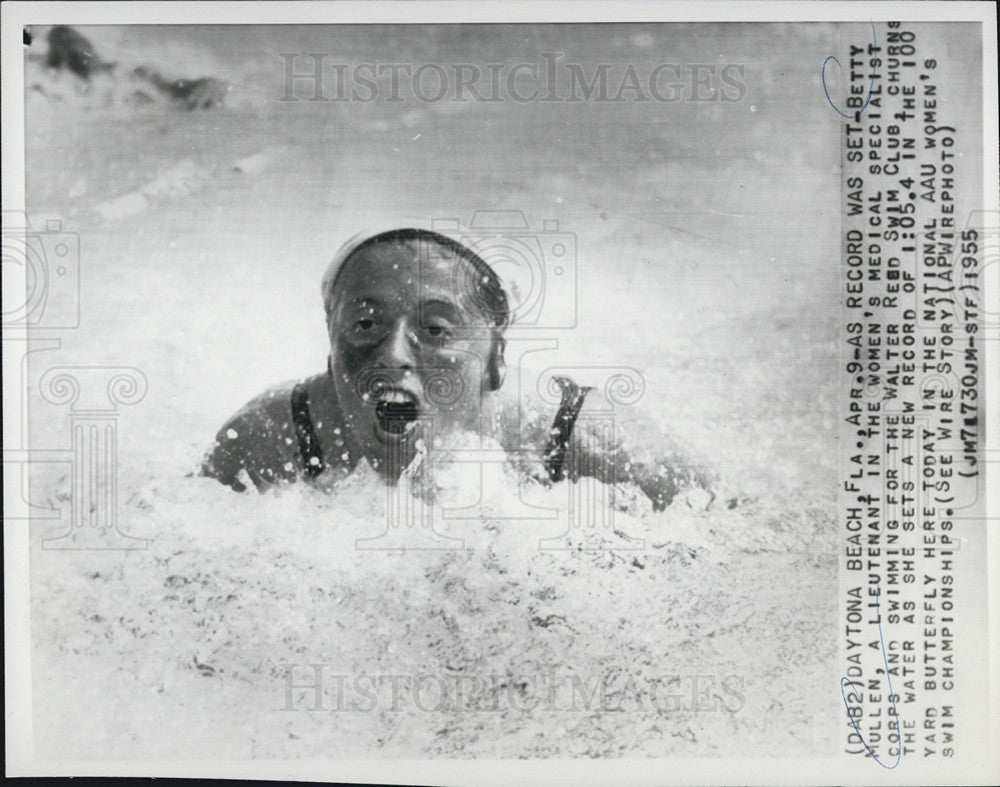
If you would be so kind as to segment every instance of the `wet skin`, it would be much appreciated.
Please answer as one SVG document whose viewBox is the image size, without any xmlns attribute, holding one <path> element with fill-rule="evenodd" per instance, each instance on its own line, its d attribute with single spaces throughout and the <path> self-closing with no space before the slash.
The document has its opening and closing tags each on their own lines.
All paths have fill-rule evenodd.
<svg viewBox="0 0 1000 787">
<path fill-rule="evenodd" d="M 410 242 L 382 242 L 359 250 L 346 261 L 336 280 L 336 294 L 328 319 L 333 395 L 351 457 L 365 456 L 372 465 L 393 478 L 415 457 L 418 442 L 459 429 L 477 430 L 481 420 L 483 395 L 501 373 L 494 331 L 488 316 L 464 285 L 475 272 L 471 264 L 440 246 Z"/>
<path fill-rule="evenodd" d="M 309 416 L 326 470 L 315 482 L 328 488 L 351 473 L 363 458 L 392 483 L 415 458 L 421 441 L 430 449 L 450 432 L 465 430 L 494 437 L 506 450 L 518 452 L 521 469 L 541 483 L 549 482 L 542 460 L 556 412 L 540 408 L 525 419 L 523 403 L 507 397 L 484 396 L 502 385 L 504 368 L 498 332 L 482 302 L 479 274 L 470 262 L 439 246 L 421 247 L 417 241 L 390 241 L 362 247 L 345 262 L 336 281 L 327 319 L 330 344 L 329 371 L 303 381 L 308 393 Z M 683 489 L 695 486 L 710 490 L 712 474 L 687 458 L 657 423 L 630 408 L 617 410 L 594 390 L 586 398 L 566 448 L 565 465 L 568 480 L 589 476 L 609 484 L 633 482 L 649 497 L 655 509 L 662 509 Z M 244 470 L 258 490 L 298 479 L 305 470 L 291 404 L 291 385 L 271 389 L 247 404 L 224 424 L 201 471 L 239 491 L 247 489 L 240 477 Z M 613 412 L 614 426 L 611 434 L 602 426 Z"/>
</svg>

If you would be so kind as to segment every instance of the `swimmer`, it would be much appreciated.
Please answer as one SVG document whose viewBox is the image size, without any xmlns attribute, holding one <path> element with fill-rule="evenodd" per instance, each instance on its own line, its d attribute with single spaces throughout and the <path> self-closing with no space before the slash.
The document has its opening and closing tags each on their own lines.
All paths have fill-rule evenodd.
<svg viewBox="0 0 1000 787">
<path fill-rule="evenodd" d="M 93 44 L 84 36 L 72 27 L 61 25 L 52 27 L 47 37 L 48 47 L 46 62 L 49 68 L 57 70 L 66 68 L 86 82 L 98 72 L 112 73 L 117 63 L 103 61 L 97 54 Z"/>
<path fill-rule="evenodd" d="M 392 483 L 425 450 L 427 436 L 469 432 L 488 435 L 513 455 L 530 458 L 519 466 L 544 484 L 591 475 L 602 482 L 633 482 L 649 497 L 655 509 L 662 510 L 683 490 L 708 487 L 707 474 L 685 460 L 671 444 L 648 445 L 658 430 L 649 417 L 615 415 L 615 442 L 608 445 L 605 421 L 586 416 L 611 409 L 598 393 L 565 377 L 555 378 L 562 404 L 549 413 L 526 407 L 503 393 L 505 334 L 512 316 L 499 276 L 473 251 L 446 236 L 426 230 L 405 228 L 352 239 L 341 249 L 323 276 L 322 289 L 330 349 L 324 373 L 271 390 L 253 399 L 223 425 L 201 471 L 240 492 L 251 484 L 259 490 L 301 480 L 329 489 L 365 461 Z M 526 409 L 539 414 L 524 418 Z"/>
<path fill-rule="evenodd" d="M 153 86 L 158 92 L 181 108 L 189 110 L 209 109 L 222 106 L 232 88 L 228 82 L 210 77 L 203 77 L 195 79 L 180 79 L 170 80 L 165 78 L 149 66 L 139 66 L 132 70 L 132 76 Z"/>
</svg>

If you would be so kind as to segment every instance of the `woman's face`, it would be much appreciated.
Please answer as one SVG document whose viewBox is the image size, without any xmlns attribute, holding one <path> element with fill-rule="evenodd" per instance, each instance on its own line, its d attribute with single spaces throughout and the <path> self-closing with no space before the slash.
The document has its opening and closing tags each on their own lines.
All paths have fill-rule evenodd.
<svg viewBox="0 0 1000 787">
<path fill-rule="evenodd" d="M 495 328 L 464 283 L 470 281 L 471 264 L 440 245 L 425 240 L 379 242 L 353 253 L 339 273 L 329 326 L 334 387 L 350 441 L 374 466 L 394 476 L 413 459 L 418 438 L 427 441 L 455 429 L 478 429 L 482 402 L 491 365 L 497 363 Z"/>
</svg>

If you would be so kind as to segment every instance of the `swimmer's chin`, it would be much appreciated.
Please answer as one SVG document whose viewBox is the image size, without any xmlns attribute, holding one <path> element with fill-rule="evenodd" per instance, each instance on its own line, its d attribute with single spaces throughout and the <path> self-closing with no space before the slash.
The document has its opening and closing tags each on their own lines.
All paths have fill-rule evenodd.
<svg viewBox="0 0 1000 787">
<path fill-rule="evenodd" d="M 391 481 L 396 481 L 409 464 L 413 461 L 417 454 L 423 431 L 420 423 L 414 423 L 399 433 L 386 430 L 377 421 L 372 424 L 370 441 L 364 452 L 365 458 L 370 466 L 382 476 Z"/>
</svg>

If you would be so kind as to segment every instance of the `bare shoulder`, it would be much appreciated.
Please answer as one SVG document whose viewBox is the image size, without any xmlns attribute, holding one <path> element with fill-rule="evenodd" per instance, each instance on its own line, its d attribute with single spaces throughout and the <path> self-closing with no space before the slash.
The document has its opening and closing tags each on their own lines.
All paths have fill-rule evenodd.
<svg viewBox="0 0 1000 787">
<path fill-rule="evenodd" d="M 543 451 L 551 441 L 554 429 L 558 431 L 559 419 L 571 413 L 575 423 L 566 432 L 574 436 L 599 430 L 599 425 L 614 417 L 612 406 L 598 391 L 579 384 L 564 376 L 545 390 L 545 396 L 535 390 L 519 394 L 512 392 L 498 394 L 495 409 L 503 437 L 502 444 L 509 450 L 514 449 Z"/>
<path fill-rule="evenodd" d="M 557 408 L 537 397 L 519 395 L 515 392 L 502 390 L 495 395 L 493 406 L 497 424 L 498 440 L 507 451 L 542 450 L 548 437 L 548 432 L 556 412 Z"/>
<path fill-rule="evenodd" d="M 297 444 L 292 418 L 291 397 L 295 382 L 289 382 L 269 389 L 247 403 L 225 422 L 216 435 L 215 440 L 202 465 L 202 474 L 212 477 L 239 491 L 245 491 L 247 478 L 260 490 L 280 481 L 294 479 Z"/>
</svg>

